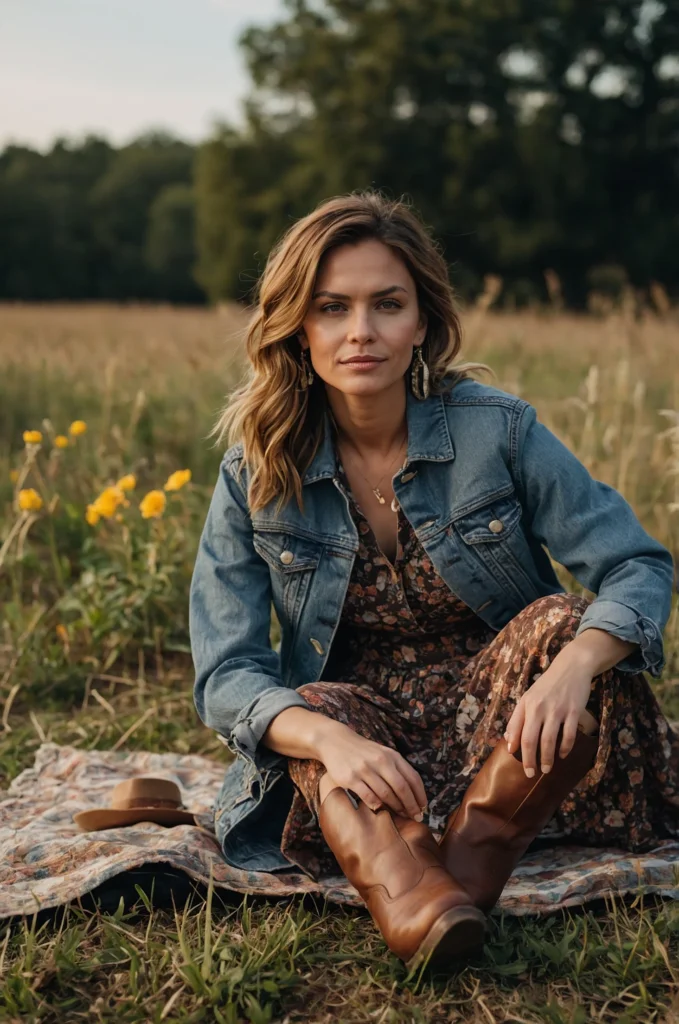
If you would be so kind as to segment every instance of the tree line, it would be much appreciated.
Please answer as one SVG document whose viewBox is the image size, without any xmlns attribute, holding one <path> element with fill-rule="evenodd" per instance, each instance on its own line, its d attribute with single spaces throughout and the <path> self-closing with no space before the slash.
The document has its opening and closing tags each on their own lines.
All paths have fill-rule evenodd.
<svg viewBox="0 0 679 1024">
<path fill-rule="evenodd" d="M 442 244 L 455 286 L 468 298 L 479 291 L 488 272 L 504 279 L 503 299 L 520 305 L 545 298 L 545 270 L 559 276 L 567 304 L 582 307 L 590 290 L 616 292 L 627 282 L 642 290 L 658 282 L 676 299 L 679 289 L 679 0 L 618 0 L 287 0 L 285 15 L 276 25 L 248 29 L 240 40 L 252 80 L 243 127 L 222 124 L 197 148 L 163 134 L 149 134 L 119 149 L 94 136 L 77 145 L 61 140 L 46 154 L 11 145 L 0 156 L 0 299 L 124 299 L 188 302 L 247 299 L 274 240 L 293 221 L 328 196 L 369 185 L 411 199 Z"/>
</svg>

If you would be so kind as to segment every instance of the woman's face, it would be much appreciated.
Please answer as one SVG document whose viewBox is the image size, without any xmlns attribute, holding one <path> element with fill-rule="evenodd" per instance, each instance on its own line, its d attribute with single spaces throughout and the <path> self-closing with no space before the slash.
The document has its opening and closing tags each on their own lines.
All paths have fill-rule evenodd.
<svg viewBox="0 0 679 1024">
<path fill-rule="evenodd" d="M 313 369 L 327 385 L 349 395 L 372 395 L 389 388 L 405 375 L 411 361 L 414 347 L 422 344 L 426 331 L 426 318 L 420 315 L 414 281 L 405 265 L 392 249 L 380 241 L 371 239 L 354 244 L 346 244 L 328 251 L 321 262 L 310 303 L 299 336 L 301 344 L 308 351 Z"/>
</svg>

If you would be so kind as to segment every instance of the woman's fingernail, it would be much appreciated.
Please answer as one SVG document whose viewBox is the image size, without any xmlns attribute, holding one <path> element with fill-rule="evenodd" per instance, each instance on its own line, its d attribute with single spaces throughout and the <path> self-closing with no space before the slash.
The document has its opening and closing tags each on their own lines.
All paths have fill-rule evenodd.
<svg viewBox="0 0 679 1024">
<path fill-rule="evenodd" d="M 525 773 L 528 778 L 532 778 L 534 776 L 535 772 L 533 768 L 525 768 Z"/>
<path fill-rule="evenodd" d="M 509 741 L 507 743 L 507 749 L 509 753 L 511 753 L 513 748 L 513 744 Z"/>
<path fill-rule="evenodd" d="M 416 814 L 415 819 L 416 821 L 421 822 L 423 821 L 423 814 L 421 813 L 417 815 Z"/>
<path fill-rule="evenodd" d="M 551 771 L 552 765 L 550 764 L 543 764 L 542 766 L 541 764 L 541 769 L 542 773 L 547 773 Z"/>
</svg>

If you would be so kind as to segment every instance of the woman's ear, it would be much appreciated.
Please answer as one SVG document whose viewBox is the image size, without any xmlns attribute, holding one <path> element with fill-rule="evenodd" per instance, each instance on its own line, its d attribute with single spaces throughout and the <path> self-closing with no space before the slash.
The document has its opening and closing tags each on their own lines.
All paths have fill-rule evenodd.
<svg viewBox="0 0 679 1024">
<path fill-rule="evenodd" d="M 428 324 L 428 320 L 425 314 L 420 314 L 418 325 L 417 339 L 415 343 L 418 346 L 424 342 L 426 336 Z"/>
</svg>

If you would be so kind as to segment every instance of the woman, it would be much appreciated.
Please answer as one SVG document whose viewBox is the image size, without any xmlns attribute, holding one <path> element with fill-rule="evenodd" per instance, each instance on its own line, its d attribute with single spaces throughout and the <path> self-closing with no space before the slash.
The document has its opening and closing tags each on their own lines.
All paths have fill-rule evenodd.
<svg viewBox="0 0 679 1024">
<path fill-rule="evenodd" d="M 486 916 L 530 841 L 569 840 L 643 851 L 659 838 L 679 835 L 679 740 L 669 727 L 642 672 L 660 675 L 664 662 L 662 636 L 672 603 L 673 565 L 670 553 L 643 530 L 627 502 L 613 489 L 595 480 L 522 399 L 472 379 L 480 364 L 453 364 L 462 336 L 444 259 L 417 218 L 402 204 L 368 192 L 331 199 L 292 227 L 268 258 L 247 343 L 251 377 L 233 396 L 212 434 L 242 438 L 225 454 L 200 542 L 191 589 L 190 616 L 197 713 L 238 756 L 226 774 L 214 821 L 226 858 L 237 867 L 261 871 L 300 870 L 315 878 L 344 872 L 366 903 L 389 947 L 411 968 L 429 957 L 436 963 L 481 945 Z M 568 595 L 558 582 L 545 546 L 597 599 Z M 281 626 L 280 654 L 270 647 L 271 602 Z"/>
</svg>

